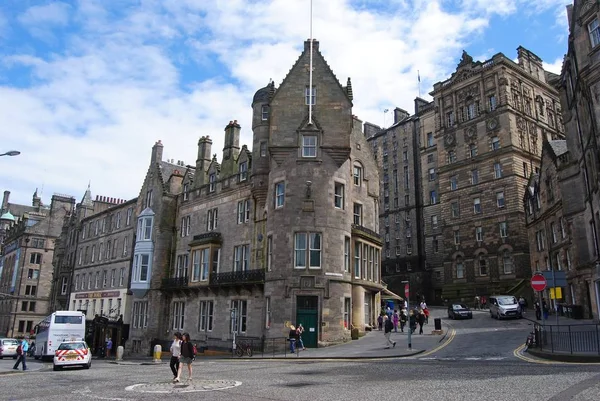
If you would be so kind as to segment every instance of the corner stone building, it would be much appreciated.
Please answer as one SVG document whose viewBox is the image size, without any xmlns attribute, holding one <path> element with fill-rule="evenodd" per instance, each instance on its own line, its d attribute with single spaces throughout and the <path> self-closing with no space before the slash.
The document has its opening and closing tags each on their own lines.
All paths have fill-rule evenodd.
<svg viewBox="0 0 600 401">
<path fill-rule="evenodd" d="M 447 81 L 436 83 L 431 94 L 435 100 L 435 132 L 422 132 L 424 145 L 435 149 L 435 154 L 428 166 L 438 188 L 429 185 L 424 195 L 425 205 L 441 204 L 440 215 L 434 218 L 442 225 L 440 240 L 444 241 L 443 286 L 442 298 L 472 302 L 475 296 L 496 293 L 527 294 L 531 270 L 525 218 L 522 202 L 530 173 L 538 171 L 543 140 L 562 139 L 562 125 L 557 90 L 551 85 L 559 77 L 543 70 L 541 59 L 523 47 L 519 47 L 517 64 L 501 53 L 484 62 L 475 62 L 465 51 L 456 71 Z"/>
<path fill-rule="evenodd" d="M 341 85 L 319 51 L 319 42 L 312 41 L 313 63 L 312 86 L 309 72 L 311 41 L 306 41 L 302 54 L 278 88 L 272 83 L 256 92 L 252 104 L 253 120 L 253 150 L 239 144 L 241 127 L 233 120 L 226 126 L 222 162 L 211 156 L 211 140 L 207 136 L 199 139 L 197 165 L 184 167 L 179 182 L 172 181 L 168 190 L 151 188 L 151 169 L 139 199 L 155 198 L 140 206 L 131 285 L 135 297 L 132 329 L 133 351 L 148 353 L 154 342 L 168 345 L 174 331 L 187 331 L 199 346 L 230 348 L 233 334 L 253 339 L 278 339 L 282 345 L 291 324 L 303 323 L 305 346 L 349 340 L 351 326 L 362 330 L 374 324 L 379 308 L 381 243 L 378 220 L 379 175 L 371 151 L 363 134 L 361 121 L 352 115 L 352 88 L 349 78 L 346 86 Z M 166 212 L 165 202 L 171 203 L 177 215 Z M 153 152 L 153 164 L 160 164 L 159 152 Z M 167 249 L 169 235 L 174 235 L 173 248 Z M 163 235 L 164 250 L 157 249 Z"/>
</svg>

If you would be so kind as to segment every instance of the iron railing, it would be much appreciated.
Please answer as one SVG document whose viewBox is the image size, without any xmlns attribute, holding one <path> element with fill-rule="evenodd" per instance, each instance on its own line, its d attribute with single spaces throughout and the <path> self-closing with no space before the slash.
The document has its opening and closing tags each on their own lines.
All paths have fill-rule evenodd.
<svg viewBox="0 0 600 401">
<path fill-rule="evenodd" d="M 264 269 L 257 269 L 255 270 L 237 271 L 211 274 L 210 279 L 210 285 L 231 285 L 253 283 L 263 283 L 265 279 L 265 274 Z"/>
<path fill-rule="evenodd" d="M 174 289 L 178 288 L 187 287 L 188 285 L 188 278 L 189 277 L 186 276 L 182 277 L 168 278 L 162 279 L 162 286 L 160 286 L 164 289 Z"/>
<path fill-rule="evenodd" d="M 600 355 L 600 324 L 559 325 L 545 325 L 535 324 L 536 346 L 539 350 L 554 353 L 583 354 L 595 354 Z"/>
<path fill-rule="evenodd" d="M 286 337 L 268 338 L 244 337 L 236 337 L 236 348 L 241 347 L 245 350 L 248 346 L 252 348 L 252 356 L 255 358 L 274 358 L 299 357 L 300 353 L 299 347 L 296 347 L 295 352 L 291 354 L 289 339 Z M 232 358 L 238 358 L 234 349 L 230 347 Z M 242 357 L 248 357 L 248 353 L 242 353 Z M 230 345 L 232 340 L 230 338 Z"/>
</svg>

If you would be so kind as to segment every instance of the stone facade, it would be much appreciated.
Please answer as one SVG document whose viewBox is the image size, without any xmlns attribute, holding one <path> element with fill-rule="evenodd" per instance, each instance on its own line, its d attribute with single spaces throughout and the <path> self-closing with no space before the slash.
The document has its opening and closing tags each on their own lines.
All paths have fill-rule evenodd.
<svg viewBox="0 0 600 401">
<path fill-rule="evenodd" d="M 598 240 L 598 231 L 600 227 L 600 189 L 598 175 L 600 167 L 598 122 L 600 118 L 600 103 L 597 96 L 600 91 L 600 61 L 598 57 L 600 46 L 600 31 L 598 27 L 600 16 L 600 7 L 597 2 L 575 0 L 573 5 L 566 7 L 569 18 L 569 46 L 558 85 L 562 108 L 562 118 L 565 124 L 568 161 L 561 167 L 564 171 L 559 174 L 562 200 L 562 213 L 568 225 L 573 242 L 577 245 L 572 254 L 574 269 L 567 273 L 570 301 L 583 306 L 586 316 L 598 319 L 600 315 L 600 244 Z"/>
<path fill-rule="evenodd" d="M 475 62 L 465 51 L 455 73 L 449 80 L 434 84 L 435 122 L 434 133 L 437 189 L 430 188 L 424 195 L 424 204 L 441 204 L 439 220 L 442 226 L 441 240 L 444 244 L 443 298 L 472 302 L 475 295 L 486 296 L 497 292 L 519 294 L 528 292 L 527 280 L 531 274 L 527 232 L 522 200 L 530 173 L 538 171 L 543 140 L 554 140 L 562 137 L 557 93 L 549 80 L 557 78 L 542 69 L 542 60 L 526 49 L 519 47 L 517 64 L 500 53 L 486 62 Z"/>
<path fill-rule="evenodd" d="M 36 192 L 33 197 L 32 207 L 8 203 L 8 193 L 5 192 L 2 214 L 5 218 L 8 211 L 13 217 L 12 223 L 3 222 L 4 235 L 1 253 L 0 291 L 6 298 L 0 301 L 0 334 L 12 337 L 27 335 L 34 329 L 35 325 L 49 314 L 52 284 L 53 268 L 52 263 L 56 240 L 60 236 L 65 216 L 72 211 L 75 203 L 74 198 L 62 195 L 53 195 L 49 207 L 44 206 Z"/>
</svg>

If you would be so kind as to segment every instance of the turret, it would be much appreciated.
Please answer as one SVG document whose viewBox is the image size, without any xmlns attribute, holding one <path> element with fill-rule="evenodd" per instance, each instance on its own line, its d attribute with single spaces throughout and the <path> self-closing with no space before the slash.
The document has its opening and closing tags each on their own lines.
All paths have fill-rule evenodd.
<svg viewBox="0 0 600 401">
<path fill-rule="evenodd" d="M 196 162 L 196 169 L 194 177 L 194 187 L 199 187 L 208 183 L 207 172 L 211 162 L 212 141 L 209 136 L 202 136 L 198 142 L 198 156 Z"/>
<path fill-rule="evenodd" d="M 270 81 L 268 85 L 260 89 L 255 93 L 252 104 L 253 114 L 252 126 L 253 132 L 252 168 L 251 177 L 253 185 L 252 188 L 253 195 L 259 208 L 263 209 L 267 198 L 268 176 L 270 168 L 269 163 L 269 127 L 271 110 L 270 106 L 270 102 L 275 91 L 274 82 Z"/>
<path fill-rule="evenodd" d="M 223 152 L 223 160 L 221 166 L 221 176 L 227 177 L 237 173 L 237 161 L 240 150 L 239 142 L 240 138 L 240 132 L 241 128 L 236 119 L 230 122 L 225 128 L 225 138 Z"/>
</svg>

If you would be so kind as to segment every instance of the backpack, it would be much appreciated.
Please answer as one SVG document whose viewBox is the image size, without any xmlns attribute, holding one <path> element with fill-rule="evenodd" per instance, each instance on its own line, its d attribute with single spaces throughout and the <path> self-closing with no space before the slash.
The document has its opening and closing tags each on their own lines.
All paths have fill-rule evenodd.
<svg viewBox="0 0 600 401">
<path fill-rule="evenodd" d="M 17 353 L 17 355 L 22 355 L 23 353 L 23 348 L 21 344 L 19 344 L 16 351 Z"/>
</svg>

